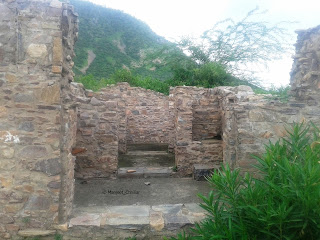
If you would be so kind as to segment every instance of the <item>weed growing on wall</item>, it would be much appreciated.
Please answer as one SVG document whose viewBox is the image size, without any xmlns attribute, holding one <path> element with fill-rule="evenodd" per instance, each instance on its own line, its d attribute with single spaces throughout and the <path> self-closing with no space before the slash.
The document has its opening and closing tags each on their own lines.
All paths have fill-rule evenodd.
<svg viewBox="0 0 320 240">
<path fill-rule="evenodd" d="M 268 90 L 260 89 L 253 89 L 256 95 L 257 94 L 270 94 L 265 96 L 265 98 L 268 100 L 277 100 L 284 103 L 287 103 L 289 99 L 289 94 L 290 88 L 289 86 L 285 86 L 277 87 L 279 88 L 273 86 L 272 88 Z"/>
<path fill-rule="evenodd" d="M 285 240 L 293 240 L 297 239 L 306 240 L 319 239 L 320 233 L 320 130 L 313 125 L 295 124 L 292 128 L 287 130 L 287 137 L 266 146 L 266 152 L 260 157 L 256 156 L 258 163 L 257 168 L 259 172 L 259 177 L 254 177 L 249 174 L 241 175 L 239 169 L 231 170 L 229 166 L 224 167 L 216 172 L 207 180 L 214 190 L 207 196 L 199 195 L 203 201 L 201 207 L 207 211 L 207 218 L 192 229 L 192 234 L 185 235 L 181 234 L 172 239 L 197 239 L 262 240 L 274 239 Z"/>
</svg>

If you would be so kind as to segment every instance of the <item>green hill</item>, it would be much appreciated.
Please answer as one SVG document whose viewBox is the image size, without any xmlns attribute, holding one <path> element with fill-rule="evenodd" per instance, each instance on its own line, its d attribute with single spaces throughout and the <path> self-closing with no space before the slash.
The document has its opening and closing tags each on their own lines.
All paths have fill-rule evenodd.
<svg viewBox="0 0 320 240">
<path fill-rule="evenodd" d="M 154 33 L 147 24 L 121 11 L 103 7 L 89 2 L 77 0 L 70 0 L 70 2 L 75 8 L 79 15 L 79 37 L 76 43 L 75 48 L 76 57 L 74 59 L 75 64 L 74 69 L 76 76 L 76 80 L 84 84 L 85 87 L 96 91 L 109 84 L 124 81 L 128 82 L 133 86 L 137 86 L 169 94 L 169 90 L 170 86 L 179 86 L 179 85 L 208 87 L 246 85 L 257 88 L 245 80 L 241 80 L 229 73 L 226 67 L 217 62 L 200 63 L 191 57 L 184 54 L 182 50 L 172 43 Z"/>
<path fill-rule="evenodd" d="M 97 78 L 107 78 L 117 70 L 122 68 L 129 69 L 135 74 L 152 77 L 164 80 L 171 76 L 170 72 L 166 66 L 155 66 L 151 60 L 147 60 L 145 56 L 148 51 L 152 49 L 157 49 L 170 42 L 154 33 L 147 24 L 121 11 L 102 7 L 89 2 L 74 0 L 69 2 L 74 6 L 76 11 L 79 15 L 79 38 L 75 46 L 76 57 L 74 59 L 75 64 L 74 71 L 76 75 L 91 74 Z"/>
</svg>

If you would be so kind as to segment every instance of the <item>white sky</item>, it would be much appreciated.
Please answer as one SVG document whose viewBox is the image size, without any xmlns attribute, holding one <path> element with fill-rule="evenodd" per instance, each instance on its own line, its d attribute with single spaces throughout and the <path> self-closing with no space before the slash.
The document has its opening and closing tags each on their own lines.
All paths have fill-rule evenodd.
<svg viewBox="0 0 320 240">
<path fill-rule="evenodd" d="M 292 44 L 295 44 L 295 40 L 294 29 L 305 29 L 314 27 L 320 24 L 320 0 L 160 0 L 90 0 L 90 1 L 103 6 L 121 10 L 145 22 L 151 27 L 153 31 L 169 40 L 179 39 L 179 37 L 188 35 L 199 36 L 204 31 L 209 29 L 218 21 L 230 17 L 237 21 L 244 17 L 246 13 L 258 6 L 262 10 L 268 10 L 268 13 L 263 18 L 269 22 L 290 21 L 298 22 L 290 26 L 293 35 Z M 266 70 L 261 73 L 261 77 L 264 81 L 265 86 L 273 85 L 278 86 L 289 84 L 289 74 L 292 64 L 291 56 L 287 56 L 284 60 L 276 61 L 269 64 L 269 71 Z"/>
</svg>

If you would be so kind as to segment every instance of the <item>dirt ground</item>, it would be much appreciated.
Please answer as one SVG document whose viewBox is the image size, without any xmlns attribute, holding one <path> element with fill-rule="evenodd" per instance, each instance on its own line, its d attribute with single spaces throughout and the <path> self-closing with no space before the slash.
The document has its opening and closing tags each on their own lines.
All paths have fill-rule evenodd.
<svg viewBox="0 0 320 240">
<path fill-rule="evenodd" d="M 200 203 L 201 199 L 196 195 L 199 193 L 206 195 L 210 192 L 210 188 L 207 182 L 196 181 L 189 178 L 145 178 L 140 179 L 119 179 L 111 180 L 99 179 L 82 181 L 84 180 L 76 180 L 75 195 L 74 203 L 76 207 L 102 206 L 141 205 L 151 205 L 187 203 Z"/>
</svg>

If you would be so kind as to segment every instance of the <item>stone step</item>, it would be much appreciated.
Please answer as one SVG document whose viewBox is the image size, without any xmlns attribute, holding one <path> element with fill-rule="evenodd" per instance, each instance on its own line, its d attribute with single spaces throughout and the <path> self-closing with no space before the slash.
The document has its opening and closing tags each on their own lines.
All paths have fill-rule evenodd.
<svg viewBox="0 0 320 240">
<path fill-rule="evenodd" d="M 128 155 L 133 156 L 131 155 L 138 156 L 148 156 L 163 155 L 168 155 L 170 154 L 166 151 L 143 151 L 137 150 L 139 151 L 129 151 L 125 154 Z"/>
<path fill-rule="evenodd" d="M 146 143 L 142 144 L 127 144 L 127 151 L 168 151 L 168 144 L 160 143 Z"/>
<path fill-rule="evenodd" d="M 205 181 L 207 177 L 210 177 L 215 169 L 219 169 L 220 167 L 219 165 L 207 164 L 194 164 L 193 167 L 193 176 L 192 176 L 194 180 L 201 181 Z"/>
<path fill-rule="evenodd" d="M 128 154 L 120 155 L 119 156 L 118 167 L 120 168 L 143 167 L 171 167 L 175 165 L 175 163 L 174 154 L 158 151 L 153 152 L 151 151 L 146 152 L 138 151 L 136 152 L 128 152 Z"/>
<path fill-rule="evenodd" d="M 163 236 L 175 234 L 185 227 L 189 227 L 204 219 L 206 212 L 195 203 L 191 203 L 187 204 L 168 204 L 151 206 L 147 205 L 112 206 L 98 207 L 93 206 L 91 207 L 75 208 L 73 211 L 73 215 L 69 222 L 69 228 L 65 235 L 72 235 L 74 231 L 85 231 L 86 228 L 95 227 L 95 232 L 104 231 L 104 235 L 106 236 L 114 234 L 115 229 L 124 231 L 124 233 L 132 232 L 132 235 L 139 237 L 141 233 L 150 237 L 154 235 Z M 159 239 L 155 237 L 151 239 Z"/>
<path fill-rule="evenodd" d="M 132 167 L 128 168 L 119 168 L 118 171 L 118 178 L 165 178 L 170 177 L 172 176 L 174 172 L 173 173 L 172 167 Z"/>
<path fill-rule="evenodd" d="M 24 229 L 26 230 L 22 230 L 18 231 L 18 235 L 24 237 L 34 237 L 33 239 L 37 238 L 35 237 L 40 237 L 53 235 L 56 234 L 56 230 L 51 230 L 35 229 Z"/>
</svg>

